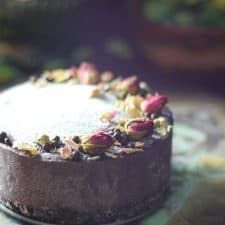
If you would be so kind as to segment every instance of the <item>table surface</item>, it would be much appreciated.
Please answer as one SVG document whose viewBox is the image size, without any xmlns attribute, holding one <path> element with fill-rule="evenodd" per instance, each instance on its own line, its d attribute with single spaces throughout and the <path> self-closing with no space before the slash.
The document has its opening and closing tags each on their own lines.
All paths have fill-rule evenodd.
<svg viewBox="0 0 225 225">
<path fill-rule="evenodd" d="M 172 190 L 170 196 L 161 209 L 153 215 L 135 223 L 139 225 L 204 225 L 225 225 L 225 217 L 224 213 L 225 209 L 225 105 L 225 101 L 221 98 L 204 93 L 196 92 L 182 94 L 178 93 L 169 93 L 171 105 L 174 111 L 175 121 L 173 146 Z M 24 225 L 24 223 L 18 221 L 0 212 L 0 224 L 9 225 Z"/>
</svg>

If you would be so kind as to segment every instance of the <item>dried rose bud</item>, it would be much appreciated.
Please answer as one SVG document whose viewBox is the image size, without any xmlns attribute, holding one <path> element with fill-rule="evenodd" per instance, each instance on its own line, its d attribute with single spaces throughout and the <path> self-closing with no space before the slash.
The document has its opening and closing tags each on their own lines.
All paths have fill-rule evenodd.
<svg viewBox="0 0 225 225">
<path fill-rule="evenodd" d="M 101 154 L 103 153 L 109 148 L 113 145 L 114 141 L 114 139 L 109 135 L 103 132 L 99 132 L 94 134 L 82 141 L 83 150 L 88 153 L 96 155 L 97 154 Z"/>
<path fill-rule="evenodd" d="M 133 94 L 133 95 L 137 93 L 139 89 L 139 81 L 137 77 L 136 76 L 132 76 L 130 77 L 125 79 L 124 82 L 127 82 L 128 86 L 128 93 Z"/>
<path fill-rule="evenodd" d="M 101 81 L 105 83 L 110 82 L 113 78 L 114 76 L 112 72 L 110 71 L 106 71 L 102 73 L 101 76 Z"/>
<path fill-rule="evenodd" d="M 81 83 L 86 84 L 95 84 L 99 82 L 100 81 L 100 77 L 99 73 L 94 65 L 90 63 L 84 62 L 79 66 L 79 67 L 77 71 L 78 77 L 79 78 Z"/>
<path fill-rule="evenodd" d="M 153 95 L 155 96 L 150 96 L 145 100 L 141 103 L 141 108 L 142 112 L 153 113 L 155 113 L 162 109 L 167 102 L 168 102 L 168 98 L 165 96 L 157 94 Z"/>
<path fill-rule="evenodd" d="M 125 128 L 126 132 L 131 138 L 131 139 L 135 140 L 139 140 L 149 135 L 153 132 L 153 121 L 147 118 L 138 118 L 136 119 L 130 120 L 125 124 Z"/>
<path fill-rule="evenodd" d="M 132 76 L 127 78 L 126 78 L 119 83 L 116 89 L 118 90 L 116 91 L 121 91 L 129 93 L 133 95 L 137 94 L 137 93 L 139 89 L 139 81 L 137 77 L 136 76 Z"/>
</svg>

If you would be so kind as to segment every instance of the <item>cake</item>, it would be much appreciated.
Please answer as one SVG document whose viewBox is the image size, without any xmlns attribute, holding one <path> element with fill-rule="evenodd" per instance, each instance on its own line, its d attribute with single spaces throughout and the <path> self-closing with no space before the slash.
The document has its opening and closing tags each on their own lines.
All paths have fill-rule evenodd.
<svg viewBox="0 0 225 225">
<path fill-rule="evenodd" d="M 173 120 L 171 111 L 166 105 L 168 100 L 166 96 L 153 92 L 145 82 L 139 81 L 138 76 L 131 76 L 126 78 L 115 76 L 111 71 L 99 72 L 93 64 L 83 62 L 80 66 L 67 69 L 59 69 L 45 72 L 24 83 L 15 86 L 6 90 L 0 94 L 0 122 L 1 126 L 0 141 L 0 201 L 2 205 L 26 217 L 49 223 L 70 225 L 97 224 L 118 224 L 127 221 L 131 221 L 156 210 L 160 207 L 169 192 L 170 184 L 171 150 Z"/>
</svg>

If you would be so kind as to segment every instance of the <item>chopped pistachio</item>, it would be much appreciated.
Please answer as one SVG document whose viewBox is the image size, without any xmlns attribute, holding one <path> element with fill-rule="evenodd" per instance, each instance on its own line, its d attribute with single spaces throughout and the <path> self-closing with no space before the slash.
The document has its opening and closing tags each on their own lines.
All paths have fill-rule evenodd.
<svg viewBox="0 0 225 225">
<path fill-rule="evenodd" d="M 113 78 L 114 76 L 112 72 L 110 71 L 106 71 L 102 73 L 101 76 L 101 81 L 105 83 L 106 83 L 110 82 Z"/>
<path fill-rule="evenodd" d="M 133 105 L 127 105 L 125 108 L 125 112 L 132 118 L 141 117 L 142 113 L 138 108 Z"/>
<path fill-rule="evenodd" d="M 158 133 L 164 136 L 168 134 L 171 130 L 172 129 L 172 125 L 169 122 L 165 117 L 160 117 L 158 118 L 157 118 L 153 120 L 154 126 L 154 130 Z"/>
<path fill-rule="evenodd" d="M 49 136 L 44 134 L 45 135 L 40 136 L 37 140 L 37 143 L 42 146 L 46 144 L 50 144 L 51 142 Z"/>
<path fill-rule="evenodd" d="M 112 112 L 107 112 L 101 115 L 100 119 L 103 121 L 109 122 L 113 120 L 118 114 L 118 112 L 116 111 L 110 111 Z"/>
<path fill-rule="evenodd" d="M 100 89 L 98 88 L 96 88 L 92 90 L 90 97 L 92 98 L 101 96 L 102 93 Z"/>
<path fill-rule="evenodd" d="M 34 156 L 38 155 L 38 148 L 35 146 L 30 144 L 24 143 L 20 144 L 19 144 L 15 146 L 14 147 L 14 148 L 20 151 L 23 151 L 27 153 L 32 156 Z"/>
</svg>

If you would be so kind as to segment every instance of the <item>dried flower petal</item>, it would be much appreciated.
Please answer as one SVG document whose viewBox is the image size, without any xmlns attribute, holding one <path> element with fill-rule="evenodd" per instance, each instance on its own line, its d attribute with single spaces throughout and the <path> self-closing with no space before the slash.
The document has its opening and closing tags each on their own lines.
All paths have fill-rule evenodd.
<svg viewBox="0 0 225 225">
<path fill-rule="evenodd" d="M 61 156 L 64 160 L 70 159 L 72 156 L 73 150 L 71 146 L 69 145 L 64 146 L 63 148 L 59 149 L 59 152 Z"/>
<path fill-rule="evenodd" d="M 82 145 L 76 143 L 71 139 L 67 139 L 69 140 L 65 140 L 66 145 L 73 149 L 75 151 L 79 151 L 80 150 L 80 146 Z"/>
</svg>

